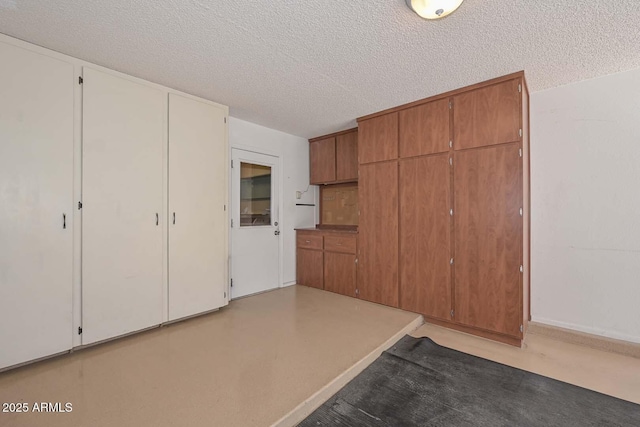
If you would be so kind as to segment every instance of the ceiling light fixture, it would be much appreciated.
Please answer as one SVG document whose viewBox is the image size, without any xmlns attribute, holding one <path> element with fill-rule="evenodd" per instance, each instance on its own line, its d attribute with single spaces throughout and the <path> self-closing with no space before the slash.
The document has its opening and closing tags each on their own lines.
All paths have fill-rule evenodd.
<svg viewBox="0 0 640 427">
<path fill-rule="evenodd" d="M 405 0 L 408 7 L 421 17 L 427 19 L 437 19 L 442 18 L 452 13 L 461 5 L 464 0 Z"/>
</svg>

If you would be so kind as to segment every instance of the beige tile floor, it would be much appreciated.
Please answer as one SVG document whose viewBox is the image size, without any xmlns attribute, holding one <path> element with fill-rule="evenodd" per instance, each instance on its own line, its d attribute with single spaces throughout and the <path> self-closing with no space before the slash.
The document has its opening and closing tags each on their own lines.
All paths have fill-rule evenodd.
<svg viewBox="0 0 640 427">
<path fill-rule="evenodd" d="M 522 348 L 514 347 L 429 324 L 425 324 L 410 334 L 415 337 L 427 336 L 440 345 L 566 382 L 640 404 L 640 359 L 560 341 L 544 336 L 531 333 L 527 334 Z"/>
<path fill-rule="evenodd" d="M 72 413 L 7 414 L 0 412 L 0 426 L 84 426 L 243 426 L 293 425 L 359 372 L 384 349 L 409 331 L 414 336 L 428 336 L 441 345 L 595 390 L 640 404 L 640 359 L 597 350 L 529 333 L 522 350 L 429 324 L 416 329 L 422 319 L 417 315 L 305 287 L 292 287 L 234 301 L 221 311 L 108 343 L 0 374 L 0 402 L 72 402 Z"/>
<path fill-rule="evenodd" d="M 234 301 L 221 311 L 118 340 L 0 374 L 0 402 L 70 402 L 74 407 L 72 413 L 44 413 L 10 414 L 0 412 L 0 427 L 31 427 L 168 426 L 268 426 L 280 420 L 282 425 L 294 423 L 331 395 L 360 370 L 347 371 L 361 360 L 360 371 L 386 347 L 422 323 L 422 316 L 310 288 L 294 286 Z M 334 389 L 326 387 L 334 380 Z"/>
</svg>

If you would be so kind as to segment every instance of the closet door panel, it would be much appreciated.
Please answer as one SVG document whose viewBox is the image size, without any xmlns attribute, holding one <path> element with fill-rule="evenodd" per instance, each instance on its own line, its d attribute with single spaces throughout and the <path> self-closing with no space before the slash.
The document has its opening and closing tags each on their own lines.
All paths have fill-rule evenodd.
<svg viewBox="0 0 640 427">
<path fill-rule="evenodd" d="M 169 276 L 169 321 L 217 308 L 226 304 L 225 291 L 227 287 L 227 223 L 225 206 L 227 202 L 227 157 L 225 110 L 219 107 L 178 95 L 169 94 Z"/>
<path fill-rule="evenodd" d="M 450 131 L 449 126 L 449 99 L 446 98 L 403 110 L 399 112 L 399 154 L 401 158 L 439 153 L 449 151 L 449 135 Z"/>
<path fill-rule="evenodd" d="M 398 306 L 398 161 L 360 165 L 359 192 L 359 204 L 360 208 L 359 229 L 358 287 L 360 298 L 370 301 L 396 307 Z"/>
<path fill-rule="evenodd" d="M 463 93 L 454 97 L 453 108 L 454 148 L 458 150 L 521 141 L 519 131 L 521 127 L 521 94 L 518 90 L 519 79 L 515 79 Z"/>
<path fill-rule="evenodd" d="M 400 308 L 445 320 L 450 320 L 451 294 L 450 238 L 451 234 L 450 197 L 450 176 L 449 153 L 400 161 L 400 272 Z"/>
<path fill-rule="evenodd" d="M 83 219 L 82 258 L 83 344 L 95 342 L 159 324 L 162 320 L 163 240 L 163 157 L 166 139 L 166 93 L 132 81 L 84 67 L 83 102 Z"/>
<path fill-rule="evenodd" d="M 397 159 L 398 157 L 398 113 L 391 113 L 358 122 L 358 158 L 359 164 L 362 164 Z"/>
<path fill-rule="evenodd" d="M 522 317 L 521 274 L 519 270 L 521 264 L 523 223 L 519 212 L 522 205 L 522 173 L 519 152 L 520 144 L 514 144 L 457 152 L 454 159 L 455 217 L 455 320 L 466 325 L 518 337 Z"/>
<path fill-rule="evenodd" d="M 72 315 L 73 157 L 74 85 L 77 81 L 72 64 L 0 42 L 0 174 L 0 369 L 20 363 L 68 350 L 72 347 Z"/>
</svg>

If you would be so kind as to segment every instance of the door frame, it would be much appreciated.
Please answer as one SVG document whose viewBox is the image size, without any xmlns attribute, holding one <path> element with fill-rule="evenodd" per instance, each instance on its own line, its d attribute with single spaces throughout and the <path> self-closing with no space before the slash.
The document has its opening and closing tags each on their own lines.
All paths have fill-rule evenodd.
<svg viewBox="0 0 640 427">
<path fill-rule="evenodd" d="M 283 272 L 284 268 L 283 251 L 284 247 L 282 233 L 284 227 L 283 218 L 284 207 L 283 198 L 283 165 L 281 153 L 271 150 L 243 144 L 229 144 L 229 150 L 228 157 L 230 166 L 233 156 L 233 150 L 239 150 L 261 155 L 265 155 L 277 158 L 276 163 L 278 170 L 278 180 L 277 184 L 278 196 L 278 222 L 280 230 L 280 234 L 278 238 L 278 285 L 275 289 L 279 289 L 283 287 Z M 229 248 L 229 263 L 228 267 L 229 275 L 229 290 L 228 288 L 229 301 L 245 297 L 232 298 L 231 283 L 233 270 L 232 265 L 233 261 L 232 256 L 233 237 L 231 228 L 231 222 L 234 216 L 233 207 L 234 194 L 233 193 L 233 172 L 231 167 L 228 167 L 229 220 L 228 222 Z"/>
</svg>

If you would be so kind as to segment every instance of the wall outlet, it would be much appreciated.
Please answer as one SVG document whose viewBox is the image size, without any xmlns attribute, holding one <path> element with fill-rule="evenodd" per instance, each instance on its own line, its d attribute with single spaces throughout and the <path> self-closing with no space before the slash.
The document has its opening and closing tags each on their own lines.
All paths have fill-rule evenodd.
<svg viewBox="0 0 640 427">
<path fill-rule="evenodd" d="M 296 199 L 299 199 L 297 200 L 301 199 L 302 195 L 302 192 L 300 191 L 296 191 Z"/>
</svg>

